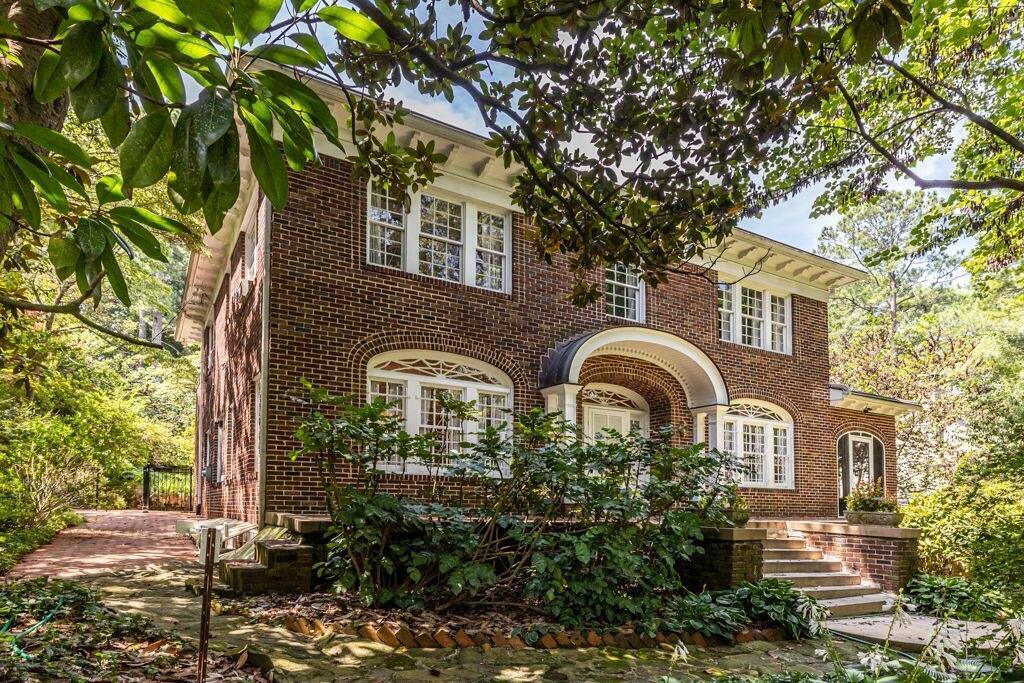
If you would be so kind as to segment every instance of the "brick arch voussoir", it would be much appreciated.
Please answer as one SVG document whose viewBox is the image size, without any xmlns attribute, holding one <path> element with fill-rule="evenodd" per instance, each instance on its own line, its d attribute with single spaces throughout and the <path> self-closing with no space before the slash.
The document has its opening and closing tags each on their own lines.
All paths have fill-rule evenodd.
<svg viewBox="0 0 1024 683">
<path fill-rule="evenodd" d="M 800 425 L 803 417 L 802 412 L 790 399 L 790 398 L 779 392 L 771 390 L 756 389 L 748 386 L 736 386 L 730 390 L 729 398 L 731 402 L 741 401 L 745 399 L 750 400 L 758 400 L 768 402 L 777 405 L 787 411 L 793 419 L 794 424 Z"/>
<path fill-rule="evenodd" d="M 892 434 L 887 434 L 873 425 L 860 423 L 855 421 L 843 419 L 838 425 L 833 428 L 831 438 L 833 443 L 837 443 L 839 438 L 846 434 L 854 432 L 860 432 L 869 434 L 875 438 L 880 440 L 888 452 L 888 441 L 892 436 Z"/>
<path fill-rule="evenodd" d="M 455 335 L 444 335 L 413 330 L 402 330 L 375 333 L 367 336 L 357 342 L 350 351 L 345 363 L 349 369 L 351 386 L 358 388 L 362 386 L 369 360 L 380 353 L 409 349 L 415 349 L 450 353 L 467 357 L 491 364 L 508 375 L 512 382 L 515 396 L 524 396 L 531 388 L 528 376 L 519 363 L 507 354 L 488 345 Z"/>
</svg>

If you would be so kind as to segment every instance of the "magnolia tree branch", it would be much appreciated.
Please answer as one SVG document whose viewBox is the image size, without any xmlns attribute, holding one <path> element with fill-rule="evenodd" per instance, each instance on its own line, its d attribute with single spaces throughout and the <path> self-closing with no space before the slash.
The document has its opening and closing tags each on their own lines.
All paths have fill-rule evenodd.
<svg viewBox="0 0 1024 683">
<path fill-rule="evenodd" d="M 985 180 L 927 179 L 914 172 L 907 164 L 903 162 L 890 150 L 883 145 L 867 130 L 854 99 L 843 85 L 839 84 L 838 89 L 846 102 L 857 127 L 855 133 L 867 141 L 870 146 L 883 157 L 898 171 L 909 178 L 919 187 L 923 189 L 986 190 L 1010 190 L 1024 193 L 1024 181 L 1002 176 L 992 176 Z"/>
</svg>

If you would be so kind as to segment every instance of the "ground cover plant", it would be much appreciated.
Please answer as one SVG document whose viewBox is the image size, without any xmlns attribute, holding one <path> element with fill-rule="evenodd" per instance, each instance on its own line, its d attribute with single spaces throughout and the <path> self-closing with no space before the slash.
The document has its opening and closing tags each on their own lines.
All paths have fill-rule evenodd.
<svg viewBox="0 0 1024 683">
<path fill-rule="evenodd" d="M 43 579 L 0 582 L 0 681 L 194 681 L 198 655 L 193 646 L 155 627 L 142 616 L 116 612 L 102 605 L 90 589 L 75 582 Z M 243 655 L 239 657 L 214 656 L 209 661 L 210 680 L 268 681 L 262 672 L 246 665 Z"/>
<path fill-rule="evenodd" d="M 59 531 L 82 521 L 79 516 L 71 512 L 64 512 L 53 515 L 41 526 L 30 525 L 24 517 L 17 514 L 0 516 L 0 575 L 5 574 L 25 555 L 40 546 L 50 542 Z M 6 508 L 17 512 L 16 508 Z"/>
<path fill-rule="evenodd" d="M 294 456 L 314 458 L 333 521 L 327 561 L 320 568 L 321 576 L 338 590 L 358 594 L 367 605 L 447 610 L 457 606 L 511 604 L 538 612 L 569 628 L 634 622 L 652 631 L 667 599 L 685 592 L 681 565 L 699 552 L 702 525 L 727 523 L 721 509 L 735 499 L 734 471 L 738 466 L 732 457 L 697 445 L 676 446 L 671 428 L 646 437 L 636 432 L 587 443 L 561 418 L 538 411 L 517 415 L 511 426 L 491 427 L 479 435 L 458 435 L 463 447 L 456 459 L 431 436 L 405 434 L 392 408 L 382 401 L 365 404 L 312 389 L 309 415 L 296 434 L 302 444 Z M 422 463 L 431 473 L 420 503 L 389 493 L 379 463 Z M 452 399 L 444 400 L 453 425 L 475 407 Z"/>
<path fill-rule="evenodd" d="M 960 577 L 949 577 L 927 574 L 918 574 L 910 580 L 905 588 L 907 599 L 922 613 L 952 618 L 986 621 L 1006 618 L 1012 614 L 1009 601 L 1005 596 L 984 586 Z"/>
</svg>

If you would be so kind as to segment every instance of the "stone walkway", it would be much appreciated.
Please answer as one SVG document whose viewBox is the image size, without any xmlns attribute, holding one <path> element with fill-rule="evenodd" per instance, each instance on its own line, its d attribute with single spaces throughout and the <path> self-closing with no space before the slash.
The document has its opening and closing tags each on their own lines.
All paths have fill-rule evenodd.
<svg viewBox="0 0 1024 683">
<path fill-rule="evenodd" d="M 211 649 L 240 656 L 244 651 L 249 662 L 274 671 L 274 681 L 351 681 L 361 683 L 416 681 L 567 681 L 596 683 L 630 681 L 654 683 L 667 674 L 687 683 L 734 675 L 791 672 L 823 673 L 829 668 L 815 652 L 821 644 L 813 641 L 776 643 L 754 642 L 735 646 L 692 650 L 687 662 L 674 661 L 670 653 L 660 650 L 629 651 L 612 648 L 543 650 L 469 649 L 400 649 L 337 633 L 315 640 L 276 626 L 249 622 L 245 616 L 218 613 L 216 608 L 211 620 Z M 118 610 L 142 614 L 160 626 L 193 641 L 199 634 L 200 599 L 184 588 L 187 580 L 198 578 L 201 573 L 193 544 L 174 533 L 174 522 L 186 515 L 160 512 L 86 512 L 87 524 L 62 532 L 51 544 L 26 557 L 10 574 L 20 576 L 58 576 L 82 580 L 97 589 L 105 605 Z M 848 643 L 837 644 L 845 656 L 852 657 L 857 649 Z"/>
<path fill-rule="evenodd" d="M 23 558 L 7 575 L 13 577 L 47 576 L 57 578 L 78 578 L 114 570 L 177 561 L 196 561 L 196 551 L 192 543 L 174 531 L 175 520 L 187 518 L 185 513 L 130 510 L 103 511 L 86 510 L 78 512 L 87 520 L 84 524 L 61 531 L 50 544 L 41 547 Z"/>
<path fill-rule="evenodd" d="M 871 615 L 859 617 L 829 620 L 828 627 L 835 633 L 881 644 L 888 642 L 892 648 L 907 652 L 921 652 L 941 634 L 946 642 L 956 643 L 961 650 L 969 644 L 982 649 L 1003 645 L 1010 634 L 1005 627 L 994 623 L 939 618 L 921 615 L 907 615 L 899 620 L 890 615 Z M 1024 626 L 1024 622 L 1017 620 L 1012 622 L 1018 630 Z"/>
</svg>

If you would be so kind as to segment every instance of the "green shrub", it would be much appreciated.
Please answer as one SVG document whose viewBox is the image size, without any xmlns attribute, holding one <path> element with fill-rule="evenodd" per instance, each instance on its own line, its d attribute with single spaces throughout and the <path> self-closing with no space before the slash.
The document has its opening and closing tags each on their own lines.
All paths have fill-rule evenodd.
<svg viewBox="0 0 1024 683">
<path fill-rule="evenodd" d="M 593 444 L 585 443 L 561 418 L 538 411 L 516 416 L 513 436 L 492 427 L 464 446 L 455 463 L 441 462 L 439 445 L 427 436 L 406 434 L 388 405 L 379 401 L 368 405 L 312 390 L 316 408 L 296 433 L 302 445 L 295 455 L 315 460 L 333 522 L 327 560 L 319 573 L 339 590 L 355 592 L 370 605 L 424 606 L 443 610 L 460 603 L 528 603 L 567 627 L 634 622 L 650 627 L 668 596 L 684 592 L 679 567 L 699 550 L 696 544 L 703 523 L 723 524 L 721 505 L 736 488 L 725 472 L 736 465 L 730 457 L 698 446 L 675 447 L 671 429 L 646 437 L 639 434 L 614 435 Z M 381 490 L 383 472 L 376 466 L 384 461 L 421 464 L 430 472 L 426 504 L 402 499 Z M 476 407 L 446 398 L 445 406 L 453 417 L 464 419 Z M 354 469 L 360 477 L 357 486 L 338 474 Z"/>
<path fill-rule="evenodd" d="M 985 621 L 998 619 L 1007 616 L 1006 599 L 999 594 L 963 578 L 920 574 L 913 577 L 904 589 L 911 603 L 924 613 L 944 617 Z"/>
<path fill-rule="evenodd" d="M 6 574 L 26 554 L 51 541 L 56 534 L 63 529 L 81 522 L 82 518 L 72 512 L 68 511 L 54 514 L 49 521 L 40 526 L 33 525 L 30 518 L 10 516 L 0 520 L 0 575 Z"/>
<path fill-rule="evenodd" d="M 663 618 L 665 628 L 678 632 L 698 632 L 706 636 L 715 636 L 731 640 L 735 634 L 751 622 L 735 591 L 710 592 L 697 594 L 691 593 L 671 599 L 666 605 Z"/>
<path fill-rule="evenodd" d="M 737 600 L 752 622 L 767 622 L 784 629 L 793 638 L 813 637 L 819 633 L 819 625 L 826 615 L 825 610 L 811 597 L 802 592 L 795 590 L 791 583 L 775 579 L 763 579 L 755 583 L 746 583 L 736 589 Z"/>
<path fill-rule="evenodd" d="M 905 525 L 922 528 L 922 535 L 919 544 L 920 569 L 928 573 L 949 576 L 961 576 L 985 587 L 1003 592 L 1016 609 L 1024 608 L 1024 494 L 1024 480 L 993 476 L 961 479 L 930 494 L 914 497 L 906 507 Z"/>
</svg>

